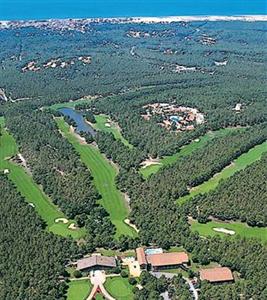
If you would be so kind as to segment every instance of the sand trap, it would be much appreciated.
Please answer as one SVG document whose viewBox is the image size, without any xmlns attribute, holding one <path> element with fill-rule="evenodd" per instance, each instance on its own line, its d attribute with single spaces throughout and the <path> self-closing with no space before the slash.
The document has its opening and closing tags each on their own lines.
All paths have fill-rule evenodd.
<svg viewBox="0 0 267 300">
<path fill-rule="evenodd" d="M 135 226 L 137 225 L 133 225 L 135 224 L 131 223 L 129 219 L 125 219 L 124 222 L 126 224 L 133 228 L 136 232 L 139 232 L 138 228 Z"/>
<path fill-rule="evenodd" d="M 143 168 L 145 168 L 151 165 L 162 165 L 159 160 L 160 159 L 152 159 L 150 158 L 144 161 L 140 164 L 142 167 Z"/>
<path fill-rule="evenodd" d="M 29 203 L 29 207 L 30 206 L 34 208 L 35 206 L 33 203 Z"/>
<path fill-rule="evenodd" d="M 235 234 L 235 231 L 226 229 L 224 228 L 213 228 L 213 230 L 217 232 L 221 232 L 226 234 L 233 235 Z"/>
<path fill-rule="evenodd" d="M 55 223 L 60 223 L 67 224 L 68 223 L 68 219 L 64 218 L 57 218 L 55 221 Z"/>
<path fill-rule="evenodd" d="M 72 230 L 77 230 L 77 226 L 73 223 L 72 223 L 67 227 Z"/>
<path fill-rule="evenodd" d="M 106 128 L 107 127 L 111 127 L 111 124 L 107 123 L 105 123 Z"/>
</svg>

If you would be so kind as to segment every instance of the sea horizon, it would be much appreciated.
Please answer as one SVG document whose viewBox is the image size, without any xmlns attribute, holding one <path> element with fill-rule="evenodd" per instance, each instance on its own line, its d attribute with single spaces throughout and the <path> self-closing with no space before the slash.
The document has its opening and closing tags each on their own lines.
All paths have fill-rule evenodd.
<svg viewBox="0 0 267 300">
<path fill-rule="evenodd" d="M 198 0 L 197 5 L 195 1 L 191 0 L 112 0 L 55 0 L 0 0 L 0 20 L 11 21 L 47 20 L 56 19 L 87 19 L 110 18 L 139 18 L 156 17 L 160 18 L 178 16 L 189 16 L 193 17 L 200 16 L 237 16 L 260 15 L 267 15 L 266 0 L 235 0 L 234 2 L 230 0 L 219 0 L 215 2 L 211 0 Z"/>
</svg>

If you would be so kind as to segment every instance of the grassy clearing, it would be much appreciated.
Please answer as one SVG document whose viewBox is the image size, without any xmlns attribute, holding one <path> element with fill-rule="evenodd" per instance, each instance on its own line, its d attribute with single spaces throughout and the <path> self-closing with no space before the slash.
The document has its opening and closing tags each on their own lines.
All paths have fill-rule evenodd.
<svg viewBox="0 0 267 300">
<path fill-rule="evenodd" d="M 122 135 L 120 130 L 117 125 L 113 123 L 115 122 L 110 122 L 109 120 L 109 116 L 102 114 L 100 115 L 95 115 L 96 123 L 94 124 L 92 124 L 95 129 L 98 130 L 110 133 L 112 133 L 114 137 L 116 140 L 120 140 L 123 144 L 131 149 L 133 148 L 133 144 L 132 146 Z M 107 123 L 110 124 L 110 127 L 106 126 Z"/>
<path fill-rule="evenodd" d="M 122 235 L 136 236 L 137 234 L 132 228 L 124 223 L 124 219 L 128 217 L 128 209 L 122 195 L 116 187 L 115 182 L 115 178 L 117 174 L 116 168 L 112 165 L 108 161 L 100 152 L 97 148 L 91 145 L 81 144 L 75 134 L 71 133 L 69 129 L 69 125 L 61 118 L 57 118 L 56 120 L 60 130 L 64 135 L 67 139 L 74 147 L 79 154 L 81 159 L 91 172 L 94 179 L 94 183 L 96 187 L 102 198 L 101 197 L 100 203 L 106 210 L 109 213 L 111 221 L 116 227 L 116 238 Z"/>
<path fill-rule="evenodd" d="M 111 257 L 117 256 L 121 256 L 130 257 L 135 256 L 135 251 L 133 250 L 129 250 L 122 252 L 118 250 L 106 249 L 100 248 L 102 249 L 97 249 L 97 252 L 101 253 L 104 256 L 113 256 Z"/>
<path fill-rule="evenodd" d="M 85 279 L 84 280 L 80 280 L 70 281 L 68 284 L 67 300 L 85 300 L 89 294 L 92 288 L 92 285 L 89 280 Z"/>
<path fill-rule="evenodd" d="M 159 164 L 151 165 L 141 169 L 138 171 L 142 174 L 143 178 L 147 179 L 150 175 L 157 173 L 163 166 L 166 166 L 172 164 L 178 160 L 179 159 L 190 154 L 194 151 L 201 148 L 206 145 L 209 141 L 216 137 L 221 137 L 226 135 L 230 132 L 237 129 L 233 128 L 224 128 L 226 129 L 221 129 L 217 131 L 209 132 L 205 135 L 199 138 L 199 141 L 192 141 L 190 144 L 186 145 L 180 149 L 180 151 L 170 156 L 166 156 L 159 160 Z"/>
<path fill-rule="evenodd" d="M 119 300 L 129 300 L 133 299 L 133 295 L 132 290 L 133 286 L 130 285 L 127 278 L 118 277 L 115 277 L 111 278 L 107 278 L 107 280 L 105 284 L 104 285 L 106 289 L 110 294 L 112 296 L 116 299 Z"/>
<path fill-rule="evenodd" d="M 248 166 L 261 158 L 262 154 L 267 151 L 267 140 L 265 142 L 252 148 L 248 152 L 241 155 L 235 160 L 234 160 L 232 164 L 224 168 L 221 172 L 217 174 L 207 181 L 191 190 L 190 194 L 185 196 L 178 199 L 178 203 L 181 204 L 185 202 L 191 198 L 199 194 L 203 194 L 208 192 L 216 188 L 221 180 L 231 177 L 235 173 L 246 168 Z"/>
<path fill-rule="evenodd" d="M 74 101 L 65 102 L 61 103 L 57 103 L 53 105 L 52 105 L 48 108 L 51 108 L 55 110 L 57 110 L 61 108 L 75 108 L 76 105 L 81 104 L 85 104 L 90 103 L 93 99 L 94 98 L 88 99 L 90 98 L 81 98 L 83 99 L 79 99 Z"/>
<path fill-rule="evenodd" d="M 256 238 L 261 240 L 265 242 L 267 241 L 267 228 L 253 227 L 248 226 L 246 223 L 236 222 L 230 223 L 215 221 L 211 221 L 205 224 L 202 224 L 196 221 L 192 221 L 191 224 L 191 228 L 193 231 L 197 231 L 202 236 L 213 236 L 217 235 L 224 236 L 230 236 L 227 234 L 215 231 L 214 230 L 213 228 L 224 228 L 226 229 L 235 231 L 235 235 L 232 235 L 233 238 L 240 234 L 241 237 L 250 238 Z"/>
<path fill-rule="evenodd" d="M 59 223 L 55 223 L 55 219 L 60 218 L 65 218 L 64 214 L 58 209 L 44 193 L 40 187 L 34 182 L 32 178 L 24 169 L 24 168 L 8 160 L 7 158 L 10 158 L 17 154 L 18 151 L 16 143 L 13 137 L 4 129 L 2 129 L 2 135 L 0 139 L 0 170 L 8 169 L 9 171 L 8 178 L 14 183 L 18 190 L 28 203 L 34 204 L 34 208 L 37 212 L 47 224 L 48 230 L 54 233 L 65 237 L 70 236 L 76 239 L 82 237 L 85 233 L 84 229 L 74 231 L 67 228 L 74 221 L 70 220 L 67 224 Z"/>
</svg>

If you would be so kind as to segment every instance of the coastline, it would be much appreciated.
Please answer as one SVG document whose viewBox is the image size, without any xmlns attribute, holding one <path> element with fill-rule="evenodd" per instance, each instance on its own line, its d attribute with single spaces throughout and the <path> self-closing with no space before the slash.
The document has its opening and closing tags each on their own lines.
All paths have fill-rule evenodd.
<svg viewBox="0 0 267 300">
<path fill-rule="evenodd" d="M 35 24 L 42 24 L 42 25 L 54 23 L 58 23 L 65 24 L 78 22 L 79 23 L 83 23 L 84 25 L 92 23 L 125 23 L 146 24 L 161 23 L 186 22 L 209 21 L 215 22 L 216 21 L 239 21 L 254 22 L 258 21 L 265 22 L 267 21 L 267 15 L 243 15 L 223 16 L 217 15 L 203 16 L 175 16 L 153 17 L 127 17 L 93 18 L 89 18 L 55 19 L 33 20 L 0 20 L 0 29 L 12 27 L 15 25 L 17 26 L 26 27 L 32 26 Z"/>
</svg>

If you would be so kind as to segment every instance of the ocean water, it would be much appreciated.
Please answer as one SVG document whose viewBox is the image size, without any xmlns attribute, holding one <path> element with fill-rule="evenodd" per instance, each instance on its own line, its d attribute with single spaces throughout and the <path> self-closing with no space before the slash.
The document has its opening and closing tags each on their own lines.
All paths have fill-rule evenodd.
<svg viewBox="0 0 267 300">
<path fill-rule="evenodd" d="M 267 0 L 0 0 L 0 20 L 17 20 L 59 18 L 80 18 L 103 17 L 108 17 L 153 16 L 157 17 L 162 16 L 182 16 L 205 15 L 238 15 L 267 14 Z"/>
</svg>

